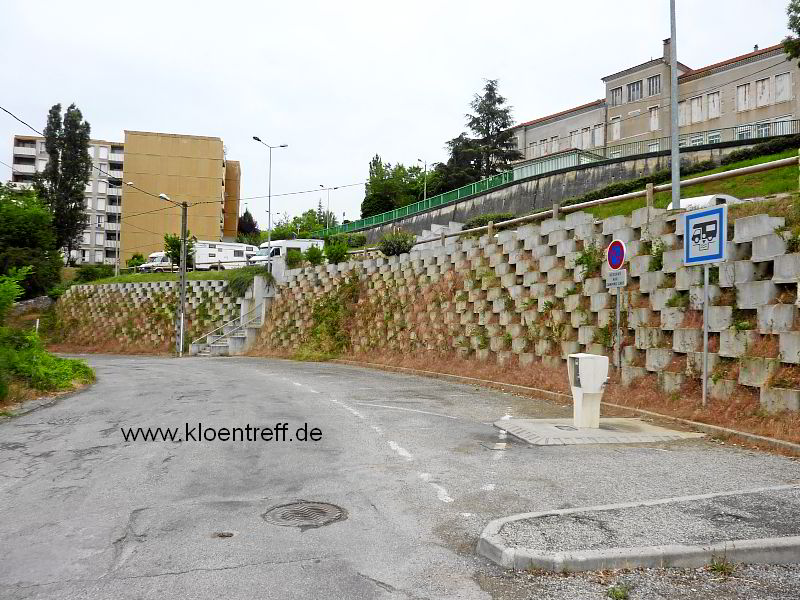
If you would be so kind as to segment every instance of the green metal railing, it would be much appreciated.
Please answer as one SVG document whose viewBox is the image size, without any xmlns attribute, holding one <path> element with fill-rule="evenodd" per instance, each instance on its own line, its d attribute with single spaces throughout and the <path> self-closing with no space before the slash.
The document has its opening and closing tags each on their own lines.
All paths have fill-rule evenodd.
<svg viewBox="0 0 800 600">
<path fill-rule="evenodd" d="M 318 238 L 365 229 L 424 212 L 477 195 L 513 182 L 559 170 L 577 168 L 582 165 L 600 161 L 663 151 L 671 149 L 670 137 L 661 137 L 584 150 L 574 149 L 528 161 L 504 173 L 386 212 L 341 225 L 314 232 L 314 236 Z M 683 134 L 679 135 L 679 144 L 681 148 L 727 142 L 800 134 L 800 120 L 781 119 L 770 122 L 753 123 L 730 127 Z"/>
</svg>

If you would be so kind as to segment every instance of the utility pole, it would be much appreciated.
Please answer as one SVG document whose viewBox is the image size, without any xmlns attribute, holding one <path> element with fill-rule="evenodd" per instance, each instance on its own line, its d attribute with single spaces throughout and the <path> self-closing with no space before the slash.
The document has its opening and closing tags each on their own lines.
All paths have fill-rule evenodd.
<svg viewBox="0 0 800 600">
<path fill-rule="evenodd" d="M 181 248 L 180 281 L 180 304 L 179 341 L 178 356 L 182 357 L 184 345 L 185 327 L 186 286 L 187 282 L 187 234 L 188 204 L 184 201 L 180 203 L 181 209 Z"/>
<path fill-rule="evenodd" d="M 674 211 L 680 209 L 680 173 L 679 140 L 678 95 L 677 53 L 675 0 L 670 0 L 670 21 L 671 27 L 670 50 L 670 111 L 671 133 L 671 185 L 672 207 Z"/>
</svg>

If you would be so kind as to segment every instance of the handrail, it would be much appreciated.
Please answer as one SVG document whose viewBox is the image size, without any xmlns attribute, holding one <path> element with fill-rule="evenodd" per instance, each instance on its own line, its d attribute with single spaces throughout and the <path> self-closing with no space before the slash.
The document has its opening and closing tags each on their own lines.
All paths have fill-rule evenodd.
<svg viewBox="0 0 800 600">
<path fill-rule="evenodd" d="M 219 327 L 202 335 L 198 338 L 192 341 L 190 345 L 196 343 L 214 333 L 236 321 L 258 309 L 264 304 L 262 302 L 252 309 L 243 315 L 234 318 L 229 321 L 224 323 Z M 252 321 L 251 319 L 248 323 Z"/>
</svg>

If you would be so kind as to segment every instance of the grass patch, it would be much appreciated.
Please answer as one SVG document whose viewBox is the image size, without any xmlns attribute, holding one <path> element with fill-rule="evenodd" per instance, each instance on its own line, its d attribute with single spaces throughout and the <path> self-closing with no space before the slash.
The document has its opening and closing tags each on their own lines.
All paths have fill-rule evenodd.
<svg viewBox="0 0 800 600">
<path fill-rule="evenodd" d="M 629 600 L 630 589 L 628 585 L 624 584 L 616 584 L 608 589 L 606 593 L 607 597 L 613 600 Z"/>
<path fill-rule="evenodd" d="M 727 561 L 726 557 L 712 557 L 711 563 L 708 566 L 708 570 L 713 573 L 727 577 L 733 574 L 735 567 L 733 563 Z"/>
<path fill-rule="evenodd" d="M 798 187 L 797 166 L 788 166 L 777 169 L 714 182 L 685 186 L 681 187 L 681 197 L 685 198 L 720 193 L 742 198 L 768 195 L 785 192 L 796 191 Z M 646 203 L 646 198 L 637 198 L 584 209 L 600 219 L 620 215 L 629 215 L 636 209 L 644 207 Z M 782 152 L 736 162 L 691 175 L 681 179 L 690 179 L 781 159 L 797 156 L 797 150 L 787 150 Z M 665 209 L 671 200 L 671 191 L 665 191 L 654 194 L 654 207 Z M 745 215 L 738 215 L 735 210 L 731 210 L 731 220 Z M 646 189 L 643 184 L 640 189 Z"/>
</svg>

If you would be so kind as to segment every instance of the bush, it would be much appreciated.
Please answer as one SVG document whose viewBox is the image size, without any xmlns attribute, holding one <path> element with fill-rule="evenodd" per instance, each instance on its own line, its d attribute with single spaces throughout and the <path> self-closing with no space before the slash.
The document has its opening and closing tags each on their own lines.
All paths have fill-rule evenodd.
<svg viewBox="0 0 800 600">
<path fill-rule="evenodd" d="M 344 242 L 348 248 L 359 248 L 365 246 L 367 242 L 366 234 L 360 233 L 343 233 L 327 237 L 325 240 L 325 245 L 336 242 Z"/>
<path fill-rule="evenodd" d="M 765 155 L 780 153 L 786 150 L 800 148 L 800 135 L 792 135 L 773 139 L 756 145 L 751 147 L 734 151 L 722 158 L 721 165 L 727 165 L 732 163 L 759 157 Z"/>
<path fill-rule="evenodd" d="M 114 267 L 111 265 L 100 264 L 96 265 L 82 265 L 77 268 L 74 283 L 85 283 L 104 278 L 111 277 L 114 275 Z"/>
<path fill-rule="evenodd" d="M 464 229 L 468 229 L 485 226 L 491 221 L 495 224 L 512 219 L 515 216 L 511 213 L 488 213 L 475 216 L 466 221 L 464 225 Z"/>
<path fill-rule="evenodd" d="M 31 271 L 31 267 L 23 267 L 25 268 L 12 270 L 8 275 L 0 275 L 0 326 L 4 321 L 5 317 L 8 311 L 14 303 L 23 293 L 23 289 L 21 283 Z"/>
<path fill-rule="evenodd" d="M 343 241 L 335 241 L 326 245 L 324 249 L 324 253 L 327 259 L 330 264 L 337 264 L 346 260 L 348 252 L 348 245 Z"/>
<path fill-rule="evenodd" d="M 139 252 L 133 254 L 130 258 L 126 260 L 126 266 L 130 268 L 134 267 L 138 267 L 140 265 L 145 263 L 146 261 L 145 257 Z"/>
<path fill-rule="evenodd" d="M 323 260 L 323 253 L 321 249 L 316 246 L 312 246 L 306 250 L 303 254 L 304 259 L 309 262 L 312 266 L 316 266 L 321 264 Z"/>
<path fill-rule="evenodd" d="M 286 262 L 287 268 L 292 269 L 296 268 L 300 266 L 303 260 L 303 254 L 299 249 L 295 248 L 288 248 L 286 256 Z"/>
<path fill-rule="evenodd" d="M 273 284 L 275 280 L 273 276 L 269 271 L 267 267 L 259 265 L 260 266 L 249 266 L 225 271 L 224 277 L 228 282 L 228 288 L 233 298 L 243 297 L 252 284 L 255 276 L 260 276 L 265 277 L 268 284 Z"/>
<path fill-rule="evenodd" d="M 385 256 L 393 256 L 408 253 L 416 242 L 416 236 L 411 233 L 402 231 L 394 233 L 390 233 L 383 236 L 378 243 L 378 247 Z"/>
<path fill-rule="evenodd" d="M 51 299 L 55 301 L 59 299 L 74 282 L 70 281 L 71 282 L 63 282 L 51 288 L 47 291 L 47 296 Z"/>
</svg>

